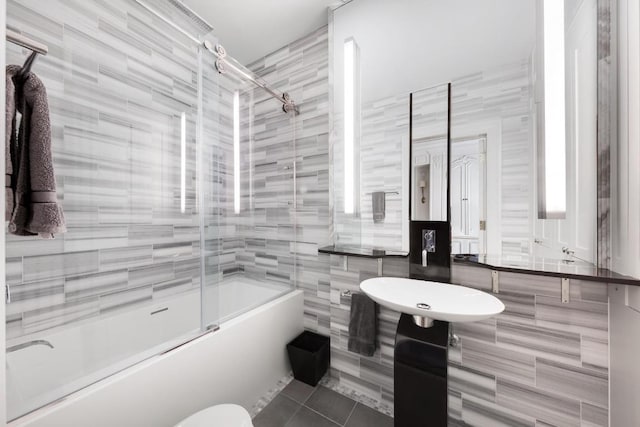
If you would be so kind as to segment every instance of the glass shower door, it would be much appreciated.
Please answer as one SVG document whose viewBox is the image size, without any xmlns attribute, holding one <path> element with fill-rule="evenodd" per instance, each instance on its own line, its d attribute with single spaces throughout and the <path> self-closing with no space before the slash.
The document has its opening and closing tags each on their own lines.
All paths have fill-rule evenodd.
<svg viewBox="0 0 640 427">
<path fill-rule="evenodd" d="M 49 46 L 49 54 L 38 58 L 32 70 L 45 85 L 49 101 L 54 166 L 58 188 L 58 201 L 64 209 L 68 231 L 52 240 L 7 234 L 6 245 L 7 282 L 11 297 L 6 306 L 8 419 L 12 420 L 194 337 L 201 332 L 201 254 L 205 252 L 201 237 L 201 217 L 198 203 L 198 155 L 197 134 L 200 67 L 197 43 L 137 1 L 128 0 L 68 2 L 64 1 L 7 1 L 7 26 Z M 7 43 L 7 62 L 22 65 L 29 52 Z M 161 5 L 176 20 L 185 13 L 167 1 Z M 217 310 L 207 308 L 207 322 L 216 323 Z M 183 16 L 183 24 L 188 25 L 189 17 Z"/>
<path fill-rule="evenodd" d="M 207 292 L 216 289 L 221 323 L 265 303 L 292 289 L 295 282 L 295 164 L 295 141 L 294 134 L 295 118 L 282 110 L 282 104 L 263 89 L 238 74 L 228 71 L 218 75 L 219 85 L 204 90 L 204 97 L 218 100 L 214 109 L 205 112 L 203 119 L 204 127 L 216 130 L 209 136 L 215 141 L 215 173 L 213 174 L 217 192 L 204 201 L 207 211 L 215 211 L 218 234 L 207 235 L 207 245 L 216 248 L 217 255 L 207 267 L 211 267 L 205 288 Z M 217 73 L 216 68 L 212 67 L 204 73 Z M 215 300 L 205 295 L 204 303 Z"/>
</svg>

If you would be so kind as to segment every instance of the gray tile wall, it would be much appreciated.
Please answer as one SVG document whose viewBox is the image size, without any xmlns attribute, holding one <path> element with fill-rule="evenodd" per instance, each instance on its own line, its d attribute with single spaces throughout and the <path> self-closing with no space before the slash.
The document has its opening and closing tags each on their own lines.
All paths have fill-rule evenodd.
<svg viewBox="0 0 640 427">
<path fill-rule="evenodd" d="M 606 284 L 571 280 L 571 302 L 563 305 L 560 300 L 560 279 L 531 275 L 500 273 L 500 293 L 496 295 L 506 306 L 505 312 L 495 318 L 475 323 L 452 325 L 453 330 L 461 339 L 459 346 L 449 351 L 449 383 L 450 425 L 497 426 L 527 426 L 546 425 L 559 426 L 608 426 L 608 301 Z M 377 260 L 349 257 L 345 271 L 344 257 L 331 255 L 330 313 L 332 357 L 331 374 L 342 386 L 354 390 L 379 402 L 382 411 L 393 406 L 393 350 L 398 313 L 381 307 L 379 315 L 379 347 L 373 357 L 360 356 L 347 350 L 350 301 L 340 296 L 343 290 L 357 291 L 361 280 L 377 276 Z M 491 270 L 476 267 L 454 266 L 452 282 L 491 292 Z M 398 259 L 384 259 L 383 276 L 407 277 L 407 261 Z"/>
<path fill-rule="evenodd" d="M 502 273 L 500 297 L 507 307 L 506 311 L 495 319 L 474 324 L 454 325 L 454 330 L 461 338 L 460 346 L 450 352 L 450 425 L 474 425 L 478 426 L 553 425 L 559 426 L 588 425 L 606 426 L 608 417 L 608 303 L 605 284 L 573 281 L 570 304 L 560 304 L 560 280 L 537 276 Z M 290 90 L 294 99 L 306 99 L 304 87 L 312 89 L 313 99 L 322 99 L 320 104 L 302 102 L 298 125 L 298 179 L 299 214 L 298 223 L 299 287 L 305 291 L 305 328 L 331 336 L 331 375 L 343 390 L 352 390 L 373 400 L 383 412 L 393 406 L 393 350 L 396 324 L 399 313 L 381 308 L 379 320 L 379 348 L 373 357 L 360 356 L 347 350 L 350 301 L 340 296 L 343 290 L 357 291 L 360 281 L 377 275 L 377 261 L 349 256 L 345 267 L 345 256 L 317 255 L 317 247 L 329 241 L 332 228 L 328 181 L 330 148 L 327 139 L 329 113 L 326 95 L 328 81 L 325 75 L 327 56 L 319 53 L 327 47 L 325 28 L 302 40 L 291 44 L 253 65 L 272 81 L 286 82 L 279 87 L 301 84 L 303 88 Z M 502 70 L 502 79 L 512 75 L 512 96 L 505 99 L 494 99 L 498 105 L 511 99 L 515 110 L 503 113 L 514 144 L 525 144 L 526 112 L 526 63 Z M 454 266 L 453 282 L 486 290 L 490 285 L 490 270 Z M 468 79 L 469 92 L 459 95 L 469 100 L 468 120 L 483 101 L 483 76 L 473 76 Z M 405 259 L 385 259 L 382 273 L 387 276 L 407 276 L 408 266 Z M 389 128 L 379 123 L 376 128 L 398 139 L 407 123 L 389 120 Z M 392 116 L 406 107 L 391 99 L 380 117 Z M 304 52 L 317 52 L 322 59 L 309 69 L 305 69 Z M 514 201 L 524 197 L 521 193 L 513 193 Z M 307 75 L 314 79 L 314 85 L 306 81 Z M 279 69 L 277 63 L 288 64 Z M 300 175 L 308 166 L 308 174 Z"/>
<path fill-rule="evenodd" d="M 523 62 L 456 78 L 452 82 L 452 135 L 457 138 L 479 136 L 464 134 L 464 128 L 498 125 L 500 129 L 502 165 L 500 173 L 502 194 L 500 203 L 501 227 L 500 245 L 504 254 L 516 254 L 529 253 L 532 224 L 530 209 L 533 192 L 531 177 L 532 141 L 531 84 L 529 62 Z M 339 240 L 361 242 L 366 245 L 401 250 L 402 205 L 403 201 L 401 195 L 387 195 L 385 223 L 373 224 L 370 192 L 375 191 L 396 191 L 401 193 L 402 185 L 402 143 L 409 138 L 409 94 L 400 94 L 395 96 L 370 102 L 362 106 L 360 155 L 361 161 L 360 203 L 361 215 L 359 227 L 338 226 Z M 414 114 L 417 108 L 441 110 L 440 97 L 432 96 L 428 99 L 414 99 Z M 338 183 L 334 193 L 341 195 L 341 187 Z M 337 217 L 336 221 L 345 221 L 344 217 Z"/>
<path fill-rule="evenodd" d="M 323 27 L 309 35 L 288 45 L 253 63 L 249 67 L 276 87 L 287 91 L 300 108 L 300 114 L 295 119 L 296 199 L 296 232 L 297 243 L 290 248 L 291 255 L 296 254 L 297 287 L 305 292 L 304 320 L 306 327 L 328 335 L 330 331 L 329 289 L 329 256 L 318 254 L 317 249 L 331 242 L 332 224 L 332 215 L 330 207 L 329 110 L 328 39 L 327 27 Z M 291 158 L 282 153 L 278 153 L 283 159 Z M 272 162 L 279 158 L 273 153 Z"/>
<path fill-rule="evenodd" d="M 460 346 L 450 352 L 449 368 L 450 382 L 450 417 L 454 420 L 472 425 L 482 425 L 489 420 L 495 425 L 608 426 L 609 351 L 608 334 L 609 329 L 607 284 L 576 280 L 570 280 L 571 294 L 570 303 L 562 304 L 560 297 L 560 279 L 547 277 L 500 272 L 500 294 L 496 295 L 506 306 L 504 313 L 491 320 L 463 325 L 455 324 L 452 329 L 461 339 Z M 453 266 L 453 282 L 487 291 L 491 289 L 491 272 L 487 269 L 464 266 Z"/>
<path fill-rule="evenodd" d="M 7 4 L 7 26 L 49 46 L 49 55 L 38 58 L 33 68 L 47 88 L 51 113 L 54 163 L 59 199 L 67 219 L 68 232 L 52 240 L 7 235 L 8 282 L 12 292 L 12 302 L 7 305 L 7 331 L 10 338 L 97 316 L 199 288 L 199 232 L 196 208 L 196 159 L 195 126 L 197 106 L 197 45 L 132 1 L 65 1 L 9 0 Z M 186 213 L 180 212 L 180 114 L 187 113 L 186 187 Z M 7 62 L 22 64 L 29 52 L 8 43 Z M 193 34 L 202 35 L 211 29 L 205 25 L 198 26 L 185 17 L 184 24 Z M 167 2 L 164 6 L 178 19 L 183 13 Z"/>
</svg>

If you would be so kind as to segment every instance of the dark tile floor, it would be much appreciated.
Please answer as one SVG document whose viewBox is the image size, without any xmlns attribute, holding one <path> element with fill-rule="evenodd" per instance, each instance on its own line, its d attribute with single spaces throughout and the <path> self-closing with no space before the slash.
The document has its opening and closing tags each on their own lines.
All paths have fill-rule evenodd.
<svg viewBox="0 0 640 427">
<path fill-rule="evenodd" d="M 338 426 L 349 427 L 393 427 L 393 419 L 334 391 L 322 386 L 312 387 L 295 379 L 284 389 L 253 419 L 254 427 L 332 427 Z"/>
</svg>

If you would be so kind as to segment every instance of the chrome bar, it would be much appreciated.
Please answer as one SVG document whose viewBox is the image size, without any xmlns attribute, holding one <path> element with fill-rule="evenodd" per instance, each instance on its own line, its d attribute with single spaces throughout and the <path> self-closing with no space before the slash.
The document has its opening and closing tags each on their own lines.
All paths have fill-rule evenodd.
<svg viewBox="0 0 640 427">
<path fill-rule="evenodd" d="M 280 92 L 270 87 L 268 83 L 263 79 L 256 75 L 232 57 L 227 56 L 225 50 L 219 45 L 214 47 L 210 41 L 206 40 L 201 44 L 218 59 L 216 63 L 219 72 L 224 72 L 224 68 L 228 68 L 232 70 L 237 74 L 261 88 L 283 104 L 283 110 L 288 113 L 292 111 L 299 115 L 299 110 L 294 101 L 290 99 L 289 95 L 285 92 Z"/>
<path fill-rule="evenodd" d="M 352 294 L 353 293 L 349 290 L 345 290 L 341 292 L 340 296 L 346 298 L 351 298 Z"/>
<path fill-rule="evenodd" d="M 54 346 L 48 341 L 44 340 L 32 340 L 34 341 L 29 341 L 9 347 L 6 349 L 6 353 L 9 353 L 21 350 L 22 349 L 34 346 L 43 345 L 41 346 L 46 346 L 54 350 Z"/>
<path fill-rule="evenodd" d="M 167 17 L 151 6 L 144 0 L 133 0 L 146 9 L 164 22 L 190 39 L 197 44 L 202 44 L 207 50 L 215 55 L 218 59 L 218 64 L 223 64 L 235 72 L 263 89 L 283 104 L 283 109 L 286 113 L 293 111 L 296 115 L 299 114 L 299 110 L 295 103 L 290 99 L 286 93 L 279 92 L 273 89 L 262 79 L 257 76 L 251 71 L 245 67 L 232 57 L 226 56 L 226 53 L 220 54 L 216 49 L 219 45 L 215 47 L 207 40 L 201 41 L 195 36 L 186 31 Z"/>
<path fill-rule="evenodd" d="M 24 47 L 42 55 L 47 55 L 48 51 L 48 46 L 39 42 L 33 40 L 17 32 L 7 28 L 6 31 L 6 40 L 17 45 Z"/>
</svg>

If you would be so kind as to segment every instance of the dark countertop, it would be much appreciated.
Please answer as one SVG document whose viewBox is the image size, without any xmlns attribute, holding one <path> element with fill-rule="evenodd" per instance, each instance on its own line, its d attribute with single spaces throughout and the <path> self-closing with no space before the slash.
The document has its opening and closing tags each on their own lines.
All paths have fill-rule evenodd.
<svg viewBox="0 0 640 427">
<path fill-rule="evenodd" d="M 318 249 L 318 253 L 332 254 L 336 255 L 361 257 L 372 258 L 399 257 L 406 257 L 410 254 L 406 252 L 398 251 L 392 251 L 381 249 L 350 246 L 331 245 Z"/>
<path fill-rule="evenodd" d="M 452 262 L 460 264 L 468 264 L 500 271 L 565 278 L 629 285 L 640 286 L 640 279 L 622 275 L 607 269 L 599 268 L 592 264 L 584 261 L 567 262 L 563 260 L 526 256 L 517 257 L 511 256 L 481 255 L 466 255 L 452 255 Z"/>
</svg>

